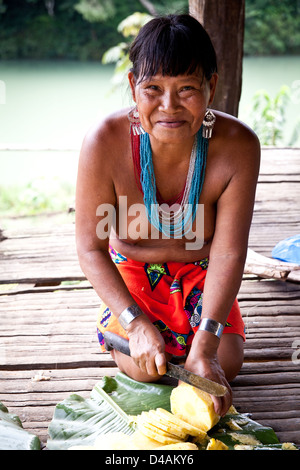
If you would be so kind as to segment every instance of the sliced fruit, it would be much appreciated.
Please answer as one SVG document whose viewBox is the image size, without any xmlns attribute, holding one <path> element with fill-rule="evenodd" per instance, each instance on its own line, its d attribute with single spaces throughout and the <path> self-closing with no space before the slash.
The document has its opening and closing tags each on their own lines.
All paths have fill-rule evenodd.
<svg viewBox="0 0 300 470">
<path fill-rule="evenodd" d="M 189 435 L 197 437 L 201 436 L 206 439 L 206 433 L 197 427 L 192 425 L 175 415 L 162 408 L 158 408 L 155 410 L 158 415 L 164 418 L 170 422 L 180 427 L 185 432 Z"/>
<path fill-rule="evenodd" d="M 182 383 L 173 389 L 170 397 L 171 409 L 172 413 L 192 425 L 206 432 L 210 430 L 219 421 L 220 417 L 216 413 L 214 409 L 214 405 L 211 397 L 208 393 L 204 392 L 197 388 L 184 383 Z"/>
<path fill-rule="evenodd" d="M 228 450 L 228 446 L 222 442 L 216 439 L 212 438 L 209 442 L 207 447 L 206 450 Z"/>
<path fill-rule="evenodd" d="M 181 442 L 183 443 L 172 444 L 166 445 L 158 448 L 158 450 L 199 450 L 196 444 L 188 442 Z"/>
</svg>

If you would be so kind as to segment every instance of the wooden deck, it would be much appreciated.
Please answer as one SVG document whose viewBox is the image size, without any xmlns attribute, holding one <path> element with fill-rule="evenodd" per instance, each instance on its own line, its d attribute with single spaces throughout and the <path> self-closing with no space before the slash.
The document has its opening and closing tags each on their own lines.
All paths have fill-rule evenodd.
<svg viewBox="0 0 300 470">
<path fill-rule="evenodd" d="M 9 410 L 19 416 L 25 428 L 38 435 L 44 444 L 47 440 L 47 428 L 52 418 L 55 405 L 74 392 L 87 397 L 93 386 L 105 375 L 115 376 L 117 369 L 109 354 L 100 354 L 96 336 L 95 324 L 100 301 L 80 270 L 76 256 L 74 236 L 74 214 L 69 214 L 65 223 L 58 223 L 56 217 L 50 217 L 22 229 L 10 229 L 3 233 L 8 238 L 0 242 L 0 260 L 1 264 L 0 281 L 0 399 Z M 232 384 L 235 406 L 242 412 L 248 412 L 258 422 L 272 426 L 281 441 L 292 441 L 300 445 L 300 283 L 261 279 L 252 275 L 245 275 L 238 297 L 246 326 L 245 363 L 239 375 Z M 264 149 L 249 247 L 261 254 L 271 257 L 271 250 L 277 242 L 300 231 L 300 150 L 282 149 Z"/>
</svg>

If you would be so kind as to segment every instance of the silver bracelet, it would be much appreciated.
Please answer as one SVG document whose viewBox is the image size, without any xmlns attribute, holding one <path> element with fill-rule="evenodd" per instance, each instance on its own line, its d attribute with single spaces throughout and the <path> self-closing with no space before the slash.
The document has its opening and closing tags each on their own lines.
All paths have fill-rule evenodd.
<svg viewBox="0 0 300 470">
<path fill-rule="evenodd" d="M 133 304 L 135 305 L 130 306 L 122 311 L 118 318 L 118 320 L 121 326 L 122 326 L 125 330 L 128 326 L 132 321 L 143 313 L 139 306 L 137 304 Z"/>
<path fill-rule="evenodd" d="M 220 323 L 212 319 L 206 318 L 201 319 L 199 329 L 200 330 L 207 331 L 213 334 L 219 338 L 220 338 L 223 332 L 224 328 L 224 326 Z"/>
</svg>

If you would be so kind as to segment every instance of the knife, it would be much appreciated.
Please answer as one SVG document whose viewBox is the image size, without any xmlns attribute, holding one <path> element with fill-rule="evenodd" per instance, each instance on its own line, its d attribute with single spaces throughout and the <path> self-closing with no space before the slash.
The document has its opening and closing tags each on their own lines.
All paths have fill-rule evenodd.
<svg viewBox="0 0 300 470">
<path fill-rule="evenodd" d="M 224 386 L 208 379 L 202 377 L 187 370 L 182 368 L 182 367 L 169 362 L 167 362 L 167 370 L 166 375 L 179 380 L 196 387 L 214 396 L 219 397 L 224 396 L 229 390 Z M 115 349 L 124 354 L 130 356 L 129 340 L 120 336 L 107 330 L 104 334 L 104 345 L 106 350 L 109 351 Z"/>
</svg>

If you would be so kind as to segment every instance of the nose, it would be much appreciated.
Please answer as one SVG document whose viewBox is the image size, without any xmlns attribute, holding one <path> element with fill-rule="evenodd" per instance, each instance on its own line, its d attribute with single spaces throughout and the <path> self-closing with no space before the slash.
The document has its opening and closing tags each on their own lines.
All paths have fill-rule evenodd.
<svg viewBox="0 0 300 470">
<path fill-rule="evenodd" d="M 161 101 L 159 107 L 160 111 L 171 114 L 176 112 L 180 106 L 179 99 L 176 92 L 172 91 L 165 91 L 161 97 Z"/>
</svg>

